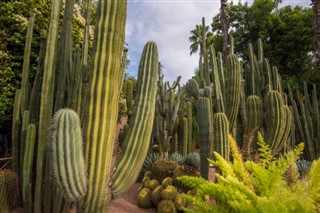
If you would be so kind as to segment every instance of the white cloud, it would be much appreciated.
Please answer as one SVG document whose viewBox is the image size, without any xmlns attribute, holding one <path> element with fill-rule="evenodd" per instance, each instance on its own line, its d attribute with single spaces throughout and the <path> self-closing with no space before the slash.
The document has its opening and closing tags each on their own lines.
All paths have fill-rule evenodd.
<svg viewBox="0 0 320 213">
<path fill-rule="evenodd" d="M 177 76 L 182 75 L 181 83 L 186 82 L 193 75 L 198 63 L 198 53 L 190 57 L 189 50 L 190 43 L 188 39 L 190 35 L 190 31 L 194 29 L 196 24 L 201 24 L 203 16 L 206 18 L 206 24 L 209 25 L 213 16 L 218 13 L 220 6 L 220 2 L 216 1 L 200 0 L 196 1 L 182 0 L 154 0 L 132 1 L 128 0 L 128 8 L 126 32 L 126 41 L 129 45 L 129 52 L 131 63 L 128 69 L 129 75 L 136 75 L 141 53 L 144 45 L 147 41 L 152 40 L 156 42 L 158 46 L 160 60 L 164 68 L 164 73 L 165 79 L 171 82 L 175 80 Z"/>
<path fill-rule="evenodd" d="M 195 54 L 190 57 L 189 50 L 190 43 L 188 39 L 190 35 L 190 31 L 194 29 L 196 24 L 201 24 L 203 16 L 206 20 L 206 25 L 210 25 L 212 18 L 219 12 L 220 6 L 220 0 L 128 0 L 127 22 L 126 29 L 126 41 L 129 45 L 129 55 L 131 63 L 127 70 L 130 76 L 136 76 L 141 54 L 144 44 L 150 40 L 156 41 L 158 47 L 160 60 L 164 68 L 164 73 L 165 79 L 173 82 L 179 74 L 182 76 L 181 83 L 184 83 L 194 75 L 194 71 L 198 66 L 198 54 Z M 289 4 L 294 5 L 298 4 L 306 7 L 304 0 L 299 1 L 291 0 L 283 0 L 283 6 Z M 254 1 L 249 0 L 249 4 Z"/>
</svg>

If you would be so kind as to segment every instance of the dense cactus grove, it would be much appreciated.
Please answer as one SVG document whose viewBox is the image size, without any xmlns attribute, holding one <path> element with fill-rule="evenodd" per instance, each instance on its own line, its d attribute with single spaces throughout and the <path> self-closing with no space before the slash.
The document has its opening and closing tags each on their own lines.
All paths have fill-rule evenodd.
<svg viewBox="0 0 320 213">
<path fill-rule="evenodd" d="M 95 26 L 93 51 L 88 51 L 89 30 L 85 30 L 83 46 L 73 46 L 72 37 L 73 0 L 61 1 L 52 1 L 51 19 L 47 39 L 42 42 L 39 54 L 39 62 L 34 82 L 29 81 L 30 52 L 35 14 L 30 14 L 26 39 L 21 88 L 15 92 L 12 132 L 12 170 L 0 170 L 0 212 L 8 212 L 18 205 L 26 212 L 68 212 L 74 207 L 79 212 L 107 212 L 110 200 L 122 196 L 137 181 L 142 185 L 137 192 L 137 205 L 142 208 L 157 208 L 157 213 L 194 212 L 254 212 L 255 208 L 264 210 L 264 206 L 278 203 L 277 197 L 292 195 L 292 199 L 284 199 L 284 204 L 277 207 L 277 212 L 289 212 L 303 210 L 310 212 L 319 211 L 319 175 L 320 131 L 319 108 L 316 86 L 312 85 L 311 93 L 306 82 L 303 93 L 292 94 L 290 86 L 284 87 L 277 67 L 272 67 L 263 54 L 262 41 L 258 40 L 257 55 L 252 45 L 248 46 L 249 60 L 240 59 L 234 52 L 234 41 L 230 35 L 230 54 L 225 58 L 211 46 L 206 46 L 205 35 L 205 19 L 202 20 L 202 52 L 199 63 L 199 73 L 184 84 L 180 84 L 181 75 L 172 83 L 164 81 L 156 42 L 150 41 L 145 44 L 140 61 L 135 96 L 133 92 L 133 82 L 124 78 L 128 49 L 124 47 L 127 1 L 98 0 L 96 27 Z M 116 131 L 121 88 L 126 84 L 125 94 L 127 115 L 127 123 L 117 138 Z M 309 193 L 307 199 L 308 208 L 303 208 L 303 203 L 297 200 L 297 193 L 305 190 Z M 113 152 L 118 148 L 114 142 L 120 139 L 120 153 Z M 277 192 L 275 187 L 285 187 L 283 194 Z M 212 178 L 209 171 L 215 171 L 216 183 Z M 291 209 L 284 206 L 297 201 Z M 61 10 L 65 14 L 60 22 Z M 268 181 L 268 175 L 276 181 Z M 288 186 L 296 187 L 296 191 Z"/>
</svg>

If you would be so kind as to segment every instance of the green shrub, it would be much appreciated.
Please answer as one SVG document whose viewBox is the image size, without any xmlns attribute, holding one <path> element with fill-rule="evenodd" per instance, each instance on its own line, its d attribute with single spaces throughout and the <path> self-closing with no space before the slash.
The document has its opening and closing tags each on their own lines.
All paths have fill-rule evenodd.
<svg viewBox="0 0 320 213">
<path fill-rule="evenodd" d="M 220 169 L 221 174 L 216 174 L 217 179 L 216 183 L 197 177 L 184 176 L 177 178 L 182 182 L 192 188 L 197 188 L 197 195 L 191 195 L 183 194 L 183 196 L 188 202 L 192 204 L 188 209 L 185 209 L 186 212 L 274 212 L 317 212 L 320 207 L 320 160 L 314 161 L 308 174 L 305 178 L 299 180 L 299 174 L 295 163 L 299 156 L 303 150 L 303 144 L 298 145 L 295 149 L 287 153 L 277 159 L 272 156 L 270 148 L 266 145 L 260 133 L 257 140 L 260 147 L 259 162 L 248 161 L 244 162 L 233 138 L 228 136 L 232 152 L 233 158 L 233 162 L 228 162 L 215 152 L 216 161 L 209 160 L 209 162 Z M 211 202 L 203 201 L 202 197 L 207 194 L 217 202 Z"/>
</svg>

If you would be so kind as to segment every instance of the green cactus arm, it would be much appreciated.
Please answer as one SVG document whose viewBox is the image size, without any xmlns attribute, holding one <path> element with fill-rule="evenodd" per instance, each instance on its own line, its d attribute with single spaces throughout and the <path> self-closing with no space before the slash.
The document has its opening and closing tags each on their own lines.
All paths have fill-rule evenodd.
<svg viewBox="0 0 320 213">
<path fill-rule="evenodd" d="M 316 86 L 317 85 L 313 84 L 312 96 L 312 100 L 313 116 L 312 116 L 314 120 L 314 128 L 315 130 L 319 130 L 320 128 L 320 124 L 319 109 Z M 320 150 L 320 131 L 316 131 L 315 136 L 317 141 L 316 144 L 316 152 L 319 156 Z"/>
<path fill-rule="evenodd" d="M 223 112 L 225 111 L 224 102 L 224 98 L 222 94 L 222 90 L 221 88 L 220 81 L 222 81 L 222 79 L 220 79 L 219 72 L 218 68 L 216 54 L 213 46 L 214 45 L 210 46 L 210 56 L 212 66 L 212 70 L 214 78 L 213 80 L 215 81 L 213 82 L 214 88 L 215 98 L 216 104 L 215 104 L 217 111 L 218 112 Z"/>
<path fill-rule="evenodd" d="M 210 118 L 211 118 L 210 114 L 212 110 L 210 108 L 210 102 L 209 98 L 205 97 L 199 97 L 197 101 L 197 117 L 199 125 L 199 135 L 200 157 L 200 161 L 201 165 L 200 166 L 201 176 L 205 178 L 206 179 L 208 179 L 208 170 L 209 164 L 207 159 L 209 156 L 210 130 L 211 122 Z"/>
<path fill-rule="evenodd" d="M 221 113 L 216 113 L 213 117 L 213 144 L 214 146 L 213 151 L 214 151 L 220 154 L 226 161 L 230 161 L 230 147 L 228 139 L 229 127 L 229 123 L 227 118 L 225 114 L 220 112 Z"/>
<path fill-rule="evenodd" d="M 198 98 L 200 95 L 199 88 L 198 84 L 195 79 L 191 79 L 188 81 L 189 87 L 190 85 L 191 94 L 194 98 Z"/>
<path fill-rule="evenodd" d="M 26 138 L 26 144 L 24 156 L 23 167 L 22 193 L 23 201 L 23 205 L 26 209 L 27 204 L 27 200 L 30 199 L 31 201 L 31 194 L 32 196 L 31 190 L 32 184 L 31 178 L 33 177 L 31 176 L 33 169 L 33 162 L 34 153 L 36 138 L 36 128 L 35 124 L 29 124 L 27 129 Z M 31 212 L 30 208 L 29 211 Z"/>
<path fill-rule="evenodd" d="M 47 42 L 46 53 L 45 57 L 43 79 L 42 85 L 41 100 L 40 108 L 39 125 L 38 143 L 37 152 L 37 162 L 36 169 L 37 171 L 35 187 L 34 210 L 35 213 L 40 213 L 42 204 L 42 197 L 43 179 L 44 169 L 45 155 L 46 149 L 49 139 L 49 130 L 48 128 L 50 125 L 53 107 L 53 102 L 54 76 L 53 67 L 55 52 L 56 45 L 58 33 L 58 28 L 59 20 L 61 5 L 62 1 L 52 1 L 52 6 L 50 22 L 48 35 Z"/>
<path fill-rule="evenodd" d="M 115 198 L 127 191 L 129 188 L 136 180 L 148 151 L 153 124 L 156 100 L 157 86 L 158 62 L 158 52 L 156 42 L 148 42 L 145 46 L 142 55 L 139 68 L 138 81 L 137 83 L 138 87 L 138 94 L 136 98 L 132 120 L 129 131 L 125 138 L 125 143 L 127 145 L 117 165 L 117 169 L 113 176 L 112 193 Z"/>
<path fill-rule="evenodd" d="M 230 54 L 227 58 L 226 62 L 227 64 L 227 69 L 226 76 L 227 74 L 226 85 L 225 97 L 226 114 L 228 118 L 229 122 L 229 126 L 230 130 L 232 129 L 237 117 L 239 107 L 240 103 L 241 93 L 241 76 L 240 63 L 237 56 L 233 54 Z"/>
<path fill-rule="evenodd" d="M 191 101 L 188 101 L 186 102 L 187 106 L 187 112 L 188 128 L 188 144 L 187 153 L 191 153 L 192 151 L 192 130 L 193 132 L 192 125 L 192 105 Z"/>
<path fill-rule="evenodd" d="M 86 145 L 86 162 L 88 166 L 89 181 L 87 194 L 80 203 L 80 211 L 87 212 L 99 212 L 106 211 L 111 195 L 109 185 L 111 179 L 110 174 L 112 170 L 112 158 L 118 112 L 118 102 L 120 95 L 120 90 L 121 60 L 121 55 L 124 43 L 124 34 L 126 18 L 126 9 L 127 5 L 126 1 L 111 1 L 99 0 L 97 10 L 98 17 L 95 29 L 95 38 L 93 50 L 92 72 L 90 77 L 89 88 L 89 93 L 86 102 L 87 101 L 85 121 L 84 138 Z"/>
<path fill-rule="evenodd" d="M 68 109 L 62 109 L 55 113 L 52 122 L 51 128 L 50 151 L 52 173 L 59 192 L 68 200 L 75 202 L 79 201 L 85 194 L 87 190 L 87 177 L 83 154 L 83 145 L 79 118 L 75 111 Z"/>
<path fill-rule="evenodd" d="M 127 80 L 127 82 L 126 87 L 127 85 L 126 92 L 126 99 L 127 109 L 129 121 L 130 123 L 130 119 L 132 115 L 133 111 L 133 85 L 131 80 Z"/>
<path fill-rule="evenodd" d="M 93 0 L 89 0 L 87 1 L 86 14 L 86 21 L 84 30 L 83 47 L 82 61 L 82 65 L 86 66 L 88 65 L 88 61 L 89 45 L 89 30 L 91 19 L 92 1 Z"/>
<path fill-rule="evenodd" d="M 75 0 L 67 0 L 65 3 L 65 8 L 62 22 L 61 31 L 59 35 L 59 38 L 57 46 L 57 53 L 55 58 L 54 73 L 55 78 L 54 85 L 55 83 L 54 96 L 54 112 L 55 112 L 64 107 L 66 107 L 65 101 L 67 94 L 67 89 L 69 93 L 71 89 L 67 88 L 72 85 L 71 80 L 69 77 L 73 78 L 74 74 L 72 76 L 67 74 L 72 73 L 72 64 L 70 67 L 70 61 L 72 61 L 72 24 L 73 12 Z"/>
<path fill-rule="evenodd" d="M 21 116 L 20 112 L 21 98 L 21 89 L 17 89 L 15 94 L 14 103 L 13 113 L 12 126 L 12 168 L 17 174 L 19 170 L 19 168 L 23 165 L 19 165 L 19 155 L 21 136 L 20 132 L 21 130 Z"/>
<path fill-rule="evenodd" d="M 22 73 L 21 90 L 21 113 L 28 109 L 29 103 L 29 94 L 27 94 L 31 91 L 28 91 L 29 76 L 30 62 L 31 46 L 33 33 L 33 29 L 35 17 L 35 13 L 31 12 L 29 20 L 28 25 L 26 40 L 24 52 L 23 67 Z"/>
</svg>

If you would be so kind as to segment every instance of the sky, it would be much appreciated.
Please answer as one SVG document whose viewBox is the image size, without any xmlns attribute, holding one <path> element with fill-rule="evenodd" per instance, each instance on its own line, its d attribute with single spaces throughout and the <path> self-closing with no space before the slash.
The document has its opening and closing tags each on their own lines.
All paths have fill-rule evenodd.
<svg viewBox="0 0 320 213">
<path fill-rule="evenodd" d="M 159 60 L 163 66 L 163 72 L 165 80 L 172 82 L 180 75 L 182 76 L 180 83 L 183 84 L 193 76 L 195 71 L 198 66 L 199 54 L 197 53 L 190 56 L 190 52 L 189 48 L 191 44 L 188 39 L 190 36 L 190 31 L 194 29 L 196 25 L 202 23 L 202 17 L 205 17 L 206 25 L 210 25 L 213 17 L 219 13 L 220 5 L 220 0 L 128 0 L 127 11 L 126 34 L 125 40 L 128 45 L 129 51 L 128 56 L 130 63 L 126 71 L 129 76 L 136 77 L 142 51 L 145 44 L 149 41 L 154 41 L 158 44 Z M 306 7 L 310 5 L 311 0 L 283 0 L 281 5 L 300 5 Z M 250 4 L 253 0 L 248 1 Z"/>
</svg>

